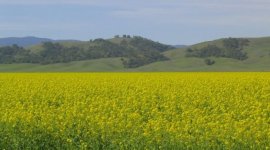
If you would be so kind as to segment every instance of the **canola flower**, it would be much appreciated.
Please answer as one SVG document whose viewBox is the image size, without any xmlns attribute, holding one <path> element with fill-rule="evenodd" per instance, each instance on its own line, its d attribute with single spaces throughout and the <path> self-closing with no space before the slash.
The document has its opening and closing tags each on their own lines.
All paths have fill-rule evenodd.
<svg viewBox="0 0 270 150">
<path fill-rule="evenodd" d="M 18 74 L 0 74 L 0 149 L 269 149 L 270 145 L 270 73 L 80 73 L 64 73 L 28 74 L 24 73 Z"/>
</svg>

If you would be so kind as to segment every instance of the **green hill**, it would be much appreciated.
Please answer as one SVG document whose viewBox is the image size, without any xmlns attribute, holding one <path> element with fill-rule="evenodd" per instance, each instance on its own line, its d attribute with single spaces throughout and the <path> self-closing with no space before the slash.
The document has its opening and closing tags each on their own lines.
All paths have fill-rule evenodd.
<svg viewBox="0 0 270 150">
<path fill-rule="evenodd" d="M 147 65 L 141 67 L 136 70 L 141 71 L 270 71 L 270 37 L 265 37 L 263 38 L 247 38 L 250 42 L 248 46 L 244 47 L 243 51 L 247 53 L 248 58 L 242 61 L 229 58 L 218 58 L 214 57 L 212 58 L 216 63 L 210 66 L 204 63 L 204 59 L 200 58 L 192 57 L 187 57 L 185 56 L 187 48 L 176 49 L 170 51 L 164 52 L 164 55 L 171 59 L 165 62 L 157 62 Z M 216 45 L 221 46 L 223 39 L 213 41 L 205 42 L 193 45 L 189 48 L 202 48 L 208 45 Z"/>
<path fill-rule="evenodd" d="M 220 57 L 216 57 L 212 56 L 207 58 L 213 60 L 215 63 L 211 65 L 207 65 L 205 62 L 205 58 L 195 57 L 186 57 L 187 51 L 188 48 L 193 49 L 203 49 L 209 45 L 213 45 L 221 48 L 222 49 L 224 48 L 223 43 L 223 39 L 205 42 L 193 45 L 187 48 L 183 48 L 167 50 L 160 50 L 159 53 L 167 58 L 167 60 L 157 61 L 150 63 L 143 64 L 142 66 L 130 68 L 126 68 L 123 63 L 122 57 L 115 57 L 78 61 L 73 61 L 65 63 L 57 63 L 41 65 L 41 64 L 18 63 L 12 64 L 0 64 L 0 71 L 3 72 L 78 72 L 101 71 L 105 72 L 108 71 L 132 71 L 130 72 L 137 71 L 270 71 L 270 37 L 266 37 L 262 38 L 245 38 L 249 40 L 249 44 L 243 47 L 243 53 L 246 53 L 247 57 L 246 59 L 240 60 L 232 58 Z M 87 42 L 64 42 L 60 44 L 70 48 L 76 46 L 84 49 L 95 43 Z M 106 40 L 113 44 L 120 45 L 124 40 L 128 47 L 133 47 L 130 43 L 131 39 L 125 38 L 113 38 L 113 39 Z M 30 48 L 32 52 L 35 52 L 42 50 L 41 45 L 37 45 Z M 137 49 L 144 48 L 139 43 Z"/>
<path fill-rule="evenodd" d="M 69 63 L 73 61 L 82 61 L 99 59 L 106 58 L 112 58 L 121 57 L 121 62 L 125 68 L 136 68 L 148 64 L 159 61 L 169 60 L 162 53 L 175 47 L 163 44 L 138 36 L 133 36 L 133 37 L 125 35 L 125 36 L 106 40 L 104 39 L 99 39 L 91 40 L 83 42 L 79 41 L 55 42 L 45 42 L 41 44 L 32 46 L 28 48 L 21 47 L 16 45 L 0 47 L 0 64 L 18 64 L 25 63 L 46 65 L 60 63 Z"/>
</svg>

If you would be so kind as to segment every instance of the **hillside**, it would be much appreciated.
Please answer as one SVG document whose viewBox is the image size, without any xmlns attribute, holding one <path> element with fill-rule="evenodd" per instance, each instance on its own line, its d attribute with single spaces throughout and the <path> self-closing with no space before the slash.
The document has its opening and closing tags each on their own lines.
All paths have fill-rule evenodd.
<svg viewBox="0 0 270 150">
<path fill-rule="evenodd" d="M 163 44 L 138 36 L 133 36 L 133 37 L 124 35 L 126 36 L 120 37 L 116 37 L 112 39 L 98 39 L 82 42 L 84 41 L 73 41 L 51 42 L 51 41 L 25 48 L 17 45 L 8 46 L 0 47 L 0 64 L 9 64 L 16 65 L 20 64 L 43 65 L 54 65 L 58 63 L 70 63 L 74 61 L 86 61 L 90 60 L 94 61 L 98 59 L 113 58 L 119 58 L 125 68 L 136 68 L 148 64 L 159 61 L 164 61 L 169 59 L 162 54 L 162 53 L 175 47 Z"/>
<path fill-rule="evenodd" d="M 123 57 L 102 58 L 100 60 L 99 58 L 91 60 L 75 61 L 64 63 L 44 64 L 46 65 L 24 63 L 20 64 L 0 64 L 0 72 L 11 72 L 15 71 L 20 72 L 76 72 L 99 71 L 128 71 L 132 72 L 137 71 L 270 71 L 270 37 L 266 37 L 262 38 L 246 38 L 249 40 L 249 44 L 243 47 L 243 53 L 246 53 L 247 58 L 243 60 L 236 59 L 223 57 L 208 57 L 216 63 L 208 66 L 205 62 L 206 58 L 192 57 L 186 57 L 186 52 L 188 48 L 195 49 L 201 49 L 209 45 L 216 45 L 222 48 L 222 41 L 225 39 L 220 39 L 212 41 L 205 42 L 193 45 L 187 48 L 181 48 L 162 51 L 158 51 L 168 59 L 166 60 L 158 61 L 143 65 L 138 67 L 130 68 L 126 68 L 123 64 L 121 58 Z M 62 42 L 61 44 L 65 47 L 70 47 L 77 46 L 82 48 L 86 48 L 90 45 L 95 43 L 87 42 Z M 112 39 L 106 40 L 117 45 L 124 40 L 127 42 L 128 47 L 130 47 L 129 40 L 131 39 L 119 38 L 114 38 Z M 32 47 L 31 48 L 32 51 L 37 51 L 38 49 L 42 49 L 40 44 Z"/>
<path fill-rule="evenodd" d="M 116 72 L 122 71 L 124 68 L 120 59 L 121 58 L 104 58 L 102 59 L 91 60 L 83 61 L 75 61 L 67 63 L 59 63 L 46 65 L 34 64 L 25 63 L 19 64 L 0 64 L 0 72 L 90 72 L 92 71 L 105 72 L 109 71 Z"/>
<path fill-rule="evenodd" d="M 204 63 L 204 59 L 200 58 L 192 57 L 185 57 L 186 52 L 187 48 L 182 48 L 164 52 L 164 55 L 171 60 L 164 62 L 158 62 L 138 68 L 137 71 L 270 71 L 270 37 L 265 37 L 263 38 L 247 38 L 250 42 L 248 46 L 244 47 L 243 51 L 247 53 L 248 58 L 244 61 L 228 58 L 218 58 L 214 57 L 212 58 L 216 63 L 210 66 Z M 197 44 L 189 47 L 191 48 L 202 48 L 208 45 L 222 45 L 222 38 L 218 40 L 210 41 Z"/>
</svg>

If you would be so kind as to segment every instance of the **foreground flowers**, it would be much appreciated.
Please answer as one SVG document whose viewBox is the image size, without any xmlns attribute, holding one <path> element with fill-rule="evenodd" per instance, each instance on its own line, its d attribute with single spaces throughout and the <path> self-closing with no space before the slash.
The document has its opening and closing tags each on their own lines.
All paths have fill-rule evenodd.
<svg viewBox="0 0 270 150">
<path fill-rule="evenodd" d="M 0 149 L 7 149 L 23 148 L 75 149 L 163 149 L 185 149 L 189 148 L 202 149 L 269 149 L 270 137 L 270 73 L 264 73 L 107 73 L 77 74 L 72 74 L 0 74 Z"/>
</svg>

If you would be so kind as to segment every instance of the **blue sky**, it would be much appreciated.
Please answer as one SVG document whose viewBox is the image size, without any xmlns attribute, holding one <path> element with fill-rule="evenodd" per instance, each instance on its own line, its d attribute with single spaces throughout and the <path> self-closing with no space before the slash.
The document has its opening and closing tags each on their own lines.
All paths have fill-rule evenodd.
<svg viewBox="0 0 270 150">
<path fill-rule="evenodd" d="M 56 39 L 73 39 L 86 40 L 98 38 L 110 38 L 117 34 L 121 34 L 140 35 L 158 41 L 169 44 L 192 44 L 203 41 L 226 37 L 251 37 L 270 36 L 270 0 L 0 0 L 0 37 L 14 37 L 31 36 L 46 37 Z"/>
</svg>

